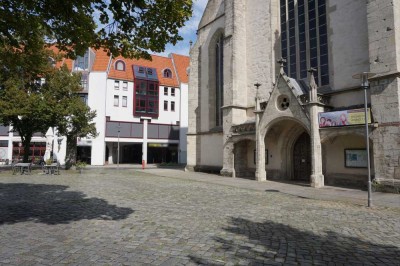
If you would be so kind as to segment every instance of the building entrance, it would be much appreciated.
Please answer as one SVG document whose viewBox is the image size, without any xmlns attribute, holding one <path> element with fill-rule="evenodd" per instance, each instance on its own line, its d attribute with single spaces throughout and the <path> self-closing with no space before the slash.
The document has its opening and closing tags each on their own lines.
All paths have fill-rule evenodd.
<svg viewBox="0 0 400 266">
<path fill-rule="evenodd" d="M 310 138 L 308 134 L 304 131 L 298 138 L 294 145 L 293 154 L 293 176 L 294 180 L 303 181 L 309 181 L 311 173 L 311 155 Z"/>
<path fill-rule="evenodd" d="M 122 148 L 122 158 L 121 162 L 123 163 L 134 164 L 141 164 L 142 162 L 142 144 L 129 144 L 124 146 L 120 148 Z"/>
<path fill-rule="evenodd" d="M 149 144 L 148 149 L 148 158 L 147 162 L 152 164 L 167 163 L 177 163 L 178 161 L 178 145 L 176 144 L 169 144 L 163 147 L 163 146 L 157 143 L 158 144 Z"/>
<path fill-rule="evenodd" d="M 78 146 L 77 149 L 77 161 L 79 161 L 84 162 L 88 164 L 91 164 L 91 146 Z"/>
</svg>

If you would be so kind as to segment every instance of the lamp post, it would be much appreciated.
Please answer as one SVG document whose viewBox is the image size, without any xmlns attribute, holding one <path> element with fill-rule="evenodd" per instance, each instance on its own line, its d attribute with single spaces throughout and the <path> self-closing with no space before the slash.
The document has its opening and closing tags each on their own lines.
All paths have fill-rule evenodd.
<svg viewBox="0 0 400 266">
<path fill-rule="evenodd" d="M 362 73 L 356 74 L 352 76 L 354 79 L 360 79 L 361 81 L 361 86 L 364 90 L 364 105 L 365 127 L 365 136 L 367 155 L 368 180 L 368 207 L 372 207 L 371 196 L 371 169 L 370 160 L 369 139 L 368 116 L 367 101 L 368 103 L 367 95 L 367 91 L 369 87 L 369 84 L 368 79 L 376 75 L 375 73 L 368 72 L 364 72 Z"/>
<path fill-rule="evenodd" d="M 120 155 L 120 128 L 121 128 L 120 124 L 117 126 L 118 130 L 118 139 L 117 154 L 117 166 L 119 169 Z"/>
<path fill-rule="evenodd" d="M 54 145 L 55 133 L 55 129 L 53 126 L 52 131 L 53 131 L 52 140 L 52 144 L 51 155 L 50 157 L 53 163 L 54 157 Z"/>
</svg>

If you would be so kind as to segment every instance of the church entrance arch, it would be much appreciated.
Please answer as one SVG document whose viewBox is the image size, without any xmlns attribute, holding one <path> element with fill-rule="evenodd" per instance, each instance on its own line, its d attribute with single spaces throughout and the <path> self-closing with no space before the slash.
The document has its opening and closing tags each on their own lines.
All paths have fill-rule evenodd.
<svg viewBox="0 0 400 266">
<path fill-rule="evenodd" d="M 267 133 L 265 135 L 265 148 L 266 160 L 265 160 L 267 175 L 267 179 L 284 180 L 309 181 L 311 173 L 311 146 L 309 133 L 304 125 L 296 119 L 290 118 L 281 119 L 273 121 L 267 129 Z"/>
<path fill-rule="evenodd" d="M 310 139 L 309 135 L 304 131 L 297 139 L 294 145 L 293 150 L 293 179 L 297 181 L 309 181 L 311 173 L 311 152 Z"/>
</svg>

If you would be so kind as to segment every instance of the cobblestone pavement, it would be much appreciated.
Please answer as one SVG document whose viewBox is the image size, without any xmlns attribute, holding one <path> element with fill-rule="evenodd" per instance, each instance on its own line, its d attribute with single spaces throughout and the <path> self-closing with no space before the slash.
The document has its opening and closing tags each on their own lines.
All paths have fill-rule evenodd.
<svg viewBox="0 0 400 266">
<path fill-rule="evenodd" d="M 368 208 L 344 203 L 307 199 L 272 191 L 264 192 L 194 181 L 156 176 L 131 170 L 90 169 L 81 174 L 63 173 L 59 176 L 48 176 L 39 174 L 13 176 L 4 172 L 0 173 L 0 265 L 198 265 L 312 265 L 400 265 L 400 210 L 387 208 Z"/>
</svg>

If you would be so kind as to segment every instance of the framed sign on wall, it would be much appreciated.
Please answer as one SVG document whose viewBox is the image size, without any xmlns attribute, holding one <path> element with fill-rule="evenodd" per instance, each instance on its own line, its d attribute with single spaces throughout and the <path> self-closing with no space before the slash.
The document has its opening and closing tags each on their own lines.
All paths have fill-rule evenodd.
<svg viewBox="0 0 400 266">
<path fill-rule="evenodd" d="M 345 149 L 345 167 L 350 168 L 366 168 L 368 167 L 367 154 L 367 150 L 365 149 Z"/>
</svg>

